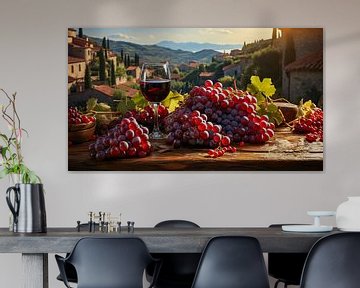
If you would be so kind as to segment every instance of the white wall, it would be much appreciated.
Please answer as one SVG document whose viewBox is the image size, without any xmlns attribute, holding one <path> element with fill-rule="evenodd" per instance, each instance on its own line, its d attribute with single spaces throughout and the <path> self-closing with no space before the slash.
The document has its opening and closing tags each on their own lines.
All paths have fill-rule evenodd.
<svg viewBox="0 0 360 288">
<path fill-rule="evenodd" d="M 266 0 L 239 1 L 233 0 L 172 1 L 168 0 L 137 1 L 123 0 L 106 1 L 84 0 L 69 1 L 27 0 L 0 0 L 0 86 L 8 91 L 17 91 L 19 108 L 24 126 L 31 134 L 23 146 L 27 163 L 42 177 L 47 192 L 46 197 L 48 226 L 73 226 L 78 219 L 85 220 L 88 210 L 103 210 L 123 213 L 125 220 L 131 219 L 136 222 L 136 226 L 151 226 L 165 218 L 185 218 L 196 221 L 202 226 L 265 226 L 277 222 L 307 222 L 312 220 L 305 214 L 307 210 L 322 209 L 333 209 L 349 195 L 359 195 L 360 135 L 359 131 L 360 109 L 359 77 L 360 71 L 360 23 L 359 18 L 360 2 L 356 0 L 304 0 L 300 1 Z M 95 173 L 67 171 L 67 52 L 66 38 L 67 27 L 118 27 L 123 26 L 214 27 L 323 27 L 325 38 L 325 147 L 325 172 L 131 172 Z M 2 254 L 0 258 L 0 271 L 1 287 L 20 287 L 20 256 Z M 4 195 L 8 182 L 4 180 L 0 182 L 3 195 L 0 205 L 0 226 L 7 226 L 8 212 Z M 63 287 L 53 279 L 57 273 L 52 254 L 50 258 L 50 287 Z"/>
</svg>

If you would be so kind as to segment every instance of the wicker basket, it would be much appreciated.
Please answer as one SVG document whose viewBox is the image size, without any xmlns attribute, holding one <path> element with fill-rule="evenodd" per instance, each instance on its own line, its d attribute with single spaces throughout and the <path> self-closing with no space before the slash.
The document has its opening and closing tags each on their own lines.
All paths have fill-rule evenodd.
<svg viewBox="0 0 360 288">
<path fill-rule="evenodd" d="M 96 123 L 95 122 L 91 123 L 90 123 L 74 125 L 69 126 L 68 139 L 71 143 L 76 144 L 82 143 L 85 142 L 92 140 L 94 136 Z"/>
</svg>

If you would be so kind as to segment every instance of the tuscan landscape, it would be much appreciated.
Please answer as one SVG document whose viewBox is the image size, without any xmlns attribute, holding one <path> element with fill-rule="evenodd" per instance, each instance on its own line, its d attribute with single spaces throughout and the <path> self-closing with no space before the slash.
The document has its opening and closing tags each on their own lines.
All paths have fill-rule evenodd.
<svg viewBox="0 0 360 288">
<path fill-rule="evenodd" d="M 274 159 L 290 156 L 281 153 L 285 151 L 293 157 L 284 170 L 322 170 L 323 146 L 322 124 L 323 94 L 323 30 L 315 28 L 273 28 L 255 29 L 254 37 L 245 39 L 236 29 L 204 28 L 204 39 L 210 41 L 195 41 L 189 36 L 189 41 L 179 41 L 175 38 L 160 39 L 155 43 L 146 43 L 144 39 L 126 34 L 120 29 L 118 34 L 114 34 L 114 29 L 96 29 L 68 28 L 68 82 L 69 170 L 128 170 L 122 163 L 138 161 L 131 169 L 140 170 L 192 170 L 186 162 L 175 166 L 172 159 L 199 149 L 205 153 L 188 158 L 190 164 L 198 161 L 201 170 L 282 170 L 268 163 L 264 152 L 277 152 Z M 131 139 L 123 139 L 115 133 L 117 140 L 105 139 L 126 118 L 136 119 L 138 127 L 145 127 L 143 133 L 151 131 L 154 120 L 154 111 L 140 92 L 140 76 L 142 64 L 148 62 L 169 62 L 171 73 L 171 92 L 159 107 L 160 126 L 169 136 L 165 143 L 153 143 L 147 139 L 139 140 L 142 146 L 132 147 Z M 186 109 L 199 111 L 199 117 L 203 117 L 206 133 L 201 129 L 194 133 L 201 135 L 189 140 L 184 127 L 179 130 L 172 127 L 177 120 L 177 115 Z M 237 160 L 230 160 L 242 153 L 249 153 L 251 166 L 244 166 Z M 216 35 L 233 33 L 233 42 L 216 42 Z M 228 97 L 217 102 L 209 96 L 211 91 Z M 211 128 L 213 124 L 220 126 L 220 140 L 212 137 L 218 132 Z M 162 34 L 155 28 L 145 31 L 149 35 Z M 128 154 L 128 145 L 138 151 Z M 195 32 L 193 28 L 187 28 L 188 35 Z M 282 139 L 284 133 L 290 133 L 291 137 Z M 215 115 L 214 109 L 220 110 L 219 117 Z M 301 133 L 303 138 L 290 138 Z M 259 159 L 253 159 L 253 155 L 262 155 Z M 310 161 L 302 161 L 301 156 Z M 149 163 L 151 158 L 157 163 Z M 110 146 L 109 141 L 116 143 Z"/>
</svg>

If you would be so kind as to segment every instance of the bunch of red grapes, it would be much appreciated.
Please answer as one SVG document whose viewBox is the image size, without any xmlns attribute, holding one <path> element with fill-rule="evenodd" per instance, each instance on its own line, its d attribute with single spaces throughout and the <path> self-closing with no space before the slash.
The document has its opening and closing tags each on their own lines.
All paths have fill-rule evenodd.
<svg viewBox="0 0 360 288">
<path fill-rule="evenodd" d="M 228 146 L 232 143 L 243 143 L 262 144 L 273 138 L 275 125 L 271 123 L 266 115 L 261 116 L 257 114 L 256 109 L 257 98 L 248 93 L 230 88 L 224 89 L 220 82 L 214 83 L 210 80 L 206 80 L 204 86 L 200 87 L 196 86 L 190 91 L 190 95 L 182 106 L 166 118 L 165 123 L 166 132 L 169 133 L 168 142 L 176 147 L 183 145 L 198 145 L 213 148 L 220 146 Z"/>
<path fill-rule="evenodd" d="M 108 131 L 107 135 L 98 137 L 97 140 L 89 145 L 90 156 L 97 160 L 112 159 L 138 157 L 146 157 L 152 152 L 152 146 L 149 140 L 149 129 L 140 125 L 133 116 L 128 118 L 123 118 L 120 123 Z"/>
<path fill-rule="evenodd" d="M 133 110 L 126 112 L 124 116 L 129 118 L 130 117 L 134 117 L 137 121 L 139 123 L 146 126 L 146 127 L 150 128 L 153 126 L 154 122 L 154 114 L 155 114 L 154 110 L 152 106 L 148 105 L 143 109 L 139 111 L 140 110 Z M 160 104 L 159 103 L 158 109 L 159 123 L 161 124 L 163 120 L 167 116 L 169 115 L 169 110 L 164 105 Z"/>
<path fill-rule="evenodd" d="M 68 124 L 79 124 L 88 123 L 92 123 L 96 121 L 95 117 L 85 115 L 79 112 L 77 107 L 70 107 L 68 110 Z"/>
<path fill-rule="evenodd" d="M 311 113 L 296 120 L 294 124 L 294 132 L 303 134 L 307 134 L 306 135 L 305 137 L 308 142 L 323 141 L 323 111 L 319 108 L 315 108 Z"/>
</svg>

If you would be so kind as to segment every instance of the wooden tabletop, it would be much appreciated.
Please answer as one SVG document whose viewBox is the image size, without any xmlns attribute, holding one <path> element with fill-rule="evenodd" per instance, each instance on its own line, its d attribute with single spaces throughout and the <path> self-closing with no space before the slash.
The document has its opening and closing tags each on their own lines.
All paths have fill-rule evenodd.
<svg viewBox="0 0 360 288">
<path fill-rule="evenodd" d="M 77 232 L 76 228 L 49 228 L 47 233 L 22 234 L 10 232 L 4 228 L 0 228 L 0 253 L 61 253 L 70 252 L 77 241 L 83 237 L 139 237 L 145 242 L 150 252 L 155 253 L 201 253 L 209 239 L 216 236 L 227 235 L 236 235 L 251 236 L 258 239 L 262 248 L 263 252 L 308 252 L 314 243 L 323 236 L 339 232 L 336 230 L 329 233 L 302 233 L 284 232 L 278 227 L 273 228 L 184 228 L 180 229 L 158 228 L 135 228 L 134 232 L 128 232 L 126 228 L 122 229 L 122 232 L 116 232 L 108 233 L 83 231 Z"/>
<path fill-rule="evenodd" d="M 207 149 L 182 148 L 178 149 L 173 149 L 162 142 L 154 143 L 155 148 L 153 153 L 149 156 L 145 158 L 138 158 L 97 161 L 90 158 L 88 149 L 89 143 L 76 144 L 68 146 L 68 167 L 69 171 L 88 171 L 92 170 L 101 171 L 204 171 L 242 171 L 246 170 L 271 171 L 323 171 L 323 142 L 308 143 L 303 136 L 294 134 L 285 129 L 281 131 L 276 131 L 274 139 L 263 145 L 252 145 L 248 144 L 243 147 L 237 147 L 238 151 L 235 153 L 226 153 L 224 156 L 214 159 L 207 156 Z"/>
</svg>

